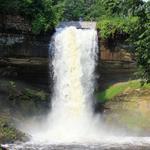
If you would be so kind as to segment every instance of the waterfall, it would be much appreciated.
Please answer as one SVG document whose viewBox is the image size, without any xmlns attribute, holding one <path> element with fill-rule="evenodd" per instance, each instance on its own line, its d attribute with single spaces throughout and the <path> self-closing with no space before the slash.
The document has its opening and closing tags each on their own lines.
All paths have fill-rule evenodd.
<svg viewBox="0 0 150 150">
<path fill-rule="evenodd" d="M 110 128 L 104 127 L 100 118 L 98 114 L 98 116 L 93 115 L 92 110 L 92 105 L 94 86 L 94 73 L 98 48 L 97 39 L 97 32 L 93 29 L 81 30 L 74 27 L 67 27 L 65 28 L 59 28 L 54 35 L 50 50 L 54 52 L 52 64 L 53 64 L 54 80 L 54 90 L 52 98 L 52 108 L 48 115 L 40 122 L 33 119 L 23 122 L 21 127 L 22 131 L 31 135 L 31 141 L 26 143 L 18 144 L 11 144 L 9 149 L 11 150 L 34 149 L 41 150 L 47 149 L 52 150 L 56 149 L 63 150 L 84 149 L 88 150 L 109 149 L 107 150 L 114 149 L 118 150 L 133 149 L 149 149 L 150 145 L 150 137 L 131 137 L 122 135 L 120 131 L 119 136 L 114 134 L 115 132 L 110 133 Z"/>
<path fill-rule="evenodd" d="M 63 140 L 66 134 L 68 134 L 66 138 L 70 139 L 75 140 L 74 138 L 78 138 L 83 131 L 84 136 L 88 136 L 85 134 L 89 133 L 89 129 L 93 120 L 91 120 L 92 116 L 91 101 L 92 103 L 92 96 L 94 89 L 94 73 L 98 47 L 97 38 L 97 34 L 96 30 L 92 29 L 87 30 L 77 29 L 74 27 L 67 27 L 65 28 L 59 28 L 54 36 L 52 47 L 54 51 L 53 63 L 54 73 L 54 78 L 55 82 L 54 93 L 52 101 L 52 114 L 54 122 L 57 122 L 57 124 L 54 124 L 53 132 L 57 131 L 58 136 L 62 136 Z M 51 116 L 50 119 L 51 122 Z"/>
<path fill-rule="evenodd" d="M 99 117 L 95 117 L 93 114 L 92 106 L 94 87 L 94 74 L 98 49 L 97 31 L 93 29 L 79 29 L 72 27 L 58 28 L 53 38 L 50 48 L 50 52 L 53 52 L 53 61 L 52 61 L 54 76 L 54 87 L 52 99 L 52 108 L 44 124 L 39 127 L 37 132 L 35 125 L 34 124 L 34 129 L 31 130 L 31 133 L 33 140 L 41 140 L 49 142 L 60 142 L 64 143 L 73 142 L 88 142 L 95 141 L 102 132 L 100 132 Z"/>
<path fill-rule="evenodd" d="M 58 28 L 56 33 L 53 37 L 52 43 L 49 50 L 54 52 L 52 64 L 53 64 L 54 80 L 54 89 L 52 99 L 52 108 L 48 115 L 40 122 L 33 119 L 23 122 L 20 129 L 31 136 L 31 141 L 25 143 L 21 143 L 11 144 L 9 147 L 10 150 L 20 150 L 27 149 L 40 150 L 45 149 L 54 150 L 76 150 L 83 149 L 90 150 L 107 149 L 109 150 L 114 149 L 118 150 L 137 149 L 149 149 L 150 145 L 150 137 L 131 137 L 122 135 L 121 131 L 117 136 L 113 133 L 111 136 L 110 131 L 112 129 L 104 127 L 100 119 L 99 115 L 97 116 L 93 115 L 92 110 L 92 105 L 94 86 L 94 73 L 98 48 L 97 39 L 97 32 L 93 29 L 81 30 L 74 27 Z"/>
<path fill-rule="evenodd" d="M 78 123 L 79 119 L 82 120 L 87 116 L 91 114 L 90 106 L 91 107 L 92 96 L 94 89 L 94 79 L 95 61 L 97 54 L 97 32 L 94 30 L 85 30 L 77 29 L 74 27 L 67 27 L 69 28 L 59 29 L 54 36 L 54 39 L 52 48 L 55 53 L 53 58 L 54 78 L 55 81 L 54 94 L 52 101 L 53 105 L 52 106 L 52 113 L 54 113 L 57 119 L 57 116 L 61 116 L 62 121 L 70 123 Z"/>
</svg>

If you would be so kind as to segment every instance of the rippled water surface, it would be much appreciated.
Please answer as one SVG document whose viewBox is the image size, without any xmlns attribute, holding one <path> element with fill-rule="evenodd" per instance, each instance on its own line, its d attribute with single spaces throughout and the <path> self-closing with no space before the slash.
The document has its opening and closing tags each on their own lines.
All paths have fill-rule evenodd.
<svg viewBox="0 0 150 150">
<path fill-rule="evenodd" d="M 101 139 L 101 142 L 95 144 L 89 143 L 91 144 L 85 143 L 87 144 L 79 144 L 75 143 L 69 144 L 45 144 L 25 143 L 21 143 L 9 145 L 4 145 L 10 150 L 150 150 L 150 138 L 148 137 L 128 137 L 124 138 L 120 137 L 115 137 L 113 138 Z"/>
<path fill-rule="evenodd" d="M 137 145 L 139 144 L 135 145 L 131 144 L 117 145 L 114 144 L 110 145 L 105 144 L 103 145 L 104 144 L 90 145 L 31 145 L 25 144 L 27 145 L 13 145 L 9 146 L 9 150 L 150 150 L 150 145 Z"/>
</svg>

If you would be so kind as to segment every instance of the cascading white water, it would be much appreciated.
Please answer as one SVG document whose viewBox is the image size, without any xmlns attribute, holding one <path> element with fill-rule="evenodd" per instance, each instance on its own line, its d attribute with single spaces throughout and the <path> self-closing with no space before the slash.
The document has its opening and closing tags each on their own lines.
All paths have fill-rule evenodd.
<svg viewBox="0 0 150 150">
<path fill-rule="evenodd" d="M 53 137 L 54 140 L 64 142 L 72 142 L 81 141 L 93 134 L 93 130 L 94 120 L 93 120 L 91 104 L 93 91 L 94 91 L 94 73 L 98 47 L 97 38 L 97 34 L 96 30 L 92 29 L 83 30 L 81 29 L 77 29 L 74 27 L 68 27 L 64 28 L 59 28 L 54 36 L 52 46 L 50 50 L 54 50 L 53 64 L 55 85 L 54 86 L 54 94 L 52 100 L 52 110 L 49 116 L 49 128 L 47 131 L 47 137 Z"/>
<path fill-rule="evenodd" d="M 53 60 L 54 80 L 54 93 L 52 99 L 52 109 L 49 114 L 47 121 L 44 122 L 44 125 L 40 126 L 40 130 L 30 123 L 29 122 L 30 126 L 34 126 L 34 129 L 27 130 L 32 136 L 32 140 L 36 141 L 39 140 L 50 142 L 58 142 L 62 143 L 77 142 L 82 142 L 89 141 L 97 139 L 97 135 L 101 135 L 100 134 L 99 124 L 97 124 L 98 119 L 93 116 L 92 105 L 92 96 L 94 89 L 94 73 L 95 67 L 98 48 L 97 37 L 97 31 L 93 29 L 77 29 L 74 27 L 58 28 L 55 35 L 54 35 L 50 50 L 54 52 Z"/>
<path fill-rule="evenodd" d="M 91 104 L 90 104 L 92 96 L 94 89 L 94 81 L 93 83 L 94 77 L 95 61 L 97 54 L 97 32 L 93 29 L 89 30 L 85 30 L 77 29 L 74 27 L 68 27 L 63 29 L 62 28 L 58 29 L 54 37 L 54 42 L 53 40 L 52 48 L 55 52 L 53 60 L 54 74 L 55 85 L 54 90 L 54 96 L 52 100 L 53 105 L 52 108 L 52 113 L 56 114 L 59 112 L 61 115 L 61 117 L 66 117 L 65 120 L 69 118 L 72 120 L 74 119 L 78 119 L 84 115 L 89 115 L 91 112 L 91 110 L 89 111 Z"/>
<path fill-rule="evenodd" d="M 92 29 L 87 30 L 77 29 L 74 27 L 67 27 L 58 29 L 54 37 L 52 48 L 54 51 L 53 65 L 54 69 L 54 77 L 55 81 L 54 94 L 52 101 L 53 104 L 49 122 L 52 120 L 54 120 L 53 126 L 50 125 L 49 134 L 54 134 L 53 138 L 55 137 L 62 141 L 66 140 L 66 142 L 71 141 L 77 141 L 78 139 L 85 138 L 89 134 L 92 127 L 92 123 L 93 121 L 91 105 L 93 90 L 94 92 L 94 73 L 98 47 L 97 40 L 97 34 L 96 30 Z"/>
</svg>

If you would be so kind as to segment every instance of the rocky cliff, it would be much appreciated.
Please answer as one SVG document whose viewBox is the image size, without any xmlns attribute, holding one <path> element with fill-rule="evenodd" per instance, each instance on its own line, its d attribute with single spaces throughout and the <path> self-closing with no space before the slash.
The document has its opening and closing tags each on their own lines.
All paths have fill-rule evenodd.
<svg viewBox="0 0 150 150">
<path fill-rule="evenodd" d="M 24 18 L 20 16 L 4 15 L 0 15 L 0 56 L 3 57 L 47 57 L 48 55 L 48 47 L 50 39 L 50 34 L 36 35 L 32 34 L 31 30 L 31 26 L 29 22 Z"/>
<path fill-rule="evenodd" d="M 0 77 L 11 77 L 19 79 L 23 79 L 30 82 L 38 83 L 39 85 L 43 85 L 48 83 L 48 61 L 48 55 L 50 40 L 52 34 L 48 33 L 37 35 L 32 34 L 30 22 L 20 16 L 4 15 L 0 15 Z M 132 74 L 135 68 L 135 64 L 133 60 L 133 56 L 129 52 L 129 47 L 118 43 L 117 45 L 115 41 L 110 42 L 99 40 L 100 52 L 99 54 L 100 58 L 98 64 L 100 64 L 98 68 L 101 81 L 100 82 L 104 83 L 108 81 L 115 80 L 119 78 L 129 78 L 130 74 Z"/>
<path fill-rule="evenodd" d="M 24 18 L 20 16 L 6 15 L 2 15 L 1 13 L 0 18 L 0 77 L 15 78 L 28 81 L 39 85 L 48 85 L 48 53 L 51 34 L 47 33 L 47 34 L 36 35 L 32 34 L 30 22 L 28 21 Z"/>
</svg>

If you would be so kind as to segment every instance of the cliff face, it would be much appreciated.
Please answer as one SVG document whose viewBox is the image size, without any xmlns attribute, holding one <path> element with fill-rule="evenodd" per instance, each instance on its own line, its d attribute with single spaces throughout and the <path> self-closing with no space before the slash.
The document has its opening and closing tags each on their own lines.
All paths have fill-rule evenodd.
<svg viewBox="0 0 150 150">
<path fill-rule="evenodd" d="M 44 35 L 40 35 L 36 36 L 31 33 L 31 26 L 29 22 L 24 18 L 23 18 L 20 16 L 2 15 L 0 15 L 0 56 L 3 57 L 46 57 L 48 56 L 48 46 L 50 39 L 50 35 L 46 34 Z"/>
<path fill-rule="evenodd" d="M 31 32 L 31 26 L 29 21 L 24 18 L 20 16 L 4 15 L 1 14 L 0 17 L 0 77 L 11 77 L 19 79 L 23 79 L 27 81 L 37 83 L 41 85 L 44 84 L 48 84 L 49 71 L 48 70 L 49 66 L 48 65 L 48 56 L 49 46 L 51 34 L 44 34 L 36 36 Z M 115 42 L 105 42 L 101 40 L 99 41 L 100 51 L 100 58 L 98 72 L 100 76 L 101 83 L 112 81 L 124 76 L 128 78 L 129 74 L 133 73 L 134 64 L 131 53 L 128 52 L 129 48 L 121 45 L 114 45 Z"/>
<path fill-rule="evenodd" d="M 21 33 L 17 34 L 13 33 L 0 33 L 0 57 L 47 57 L 48 55 L 48 47 L 50 39 L 50 36 L 41 36 L 36 37 L 33 35 Z"/>
<path fill-rule="evenodd" d="M 9 31 L 14 32 L 14 31 L 18 33 L 18 32 L 23 33 L 27 33 L 31 32 L 31 26 L 29 21 L 28 21 L 24 18 L 18 15 L 12 15 L 0 14 L 0 31 L 3 32 L 7 32 Z"/>
<path fill-rule="evenodd" d="M 2 108 L 6 106 L 3 103 L 9 100 L 8 96 L 11 95 L 7 93 L 8 89 L 7 86 L 3 86 L 3 82 L 13 83 L 9 81 L 11 80 L 15 83 L 21 82 L 21 87 L 25 80 L 25 92 L 31 86 L 35 87 L 24 95 L 24 90 L 20 91 L 20 87 L 16 90 L 16 94 L 13 100 L 11 100 L 13 104 L 26 112 L 32 113 L 33 106 L 38 109 L 35 109 L 35 112 L 43 105 L 46 111 L 45 103 L 48 107 L 49 106 L 47 101 L 39 100 L 43 103 L 36 104 L 37 97 L 38 96 L 34 94 L 40 92 L 36 89 L 44 90 L 44 92 L 50 94 L 53 86 L 53 80 L 52 78 L 53 74 L 52 67 L 49 66 L 51 59 L 48 58 L 49 46 L 52 33 L 43 34 L 36 36 L 31 32 L 31 27 L 30 23 L 23 18 L 19 16 L 4 15 L 0 15 L 0 83 L 0 103 Z M 99 39 L 99 48 L 100 46 L 98 65 L 96 69 L 97 74 L 98 78 L 97 83 L 97 87 L 101 89 L 105 88 L 111 84 L 115 82 L 127 80 L 130 78 L 133 73 L 135 68 L 135 64 L 132 59 L 132 55 L 128 51 L 128 47 L 124 48 L 118 45 L 111 45 L 110 43 L 106 43 Z M 35 97 L 35 104 L 31 96 Z M 35 88 L 35 93 L 32 92 Z M 24 101 L 24 96 L 27 98 Z M 13 88 L 15 84 L 12 84 Z M 33 101 L 29 101 L 30 98 Z M 13 90 L 12 94 L 15 93 Z M 9 107 L 14 107 L 14 105 Z"/>
<path fill-rule="evenodd" d="M 42 85 L 48 85 L 48 52 L 51 34 L 46 34 L 35 36 L 31 31 L 31 26 L 29 22 L 24 18 L 20 16 L 4 15 L 0 15 L 0 77 L 6 77 L 10 78 L 15 79 L 15 78 L 28 81 L 37 84 Z"/>
</svg>

